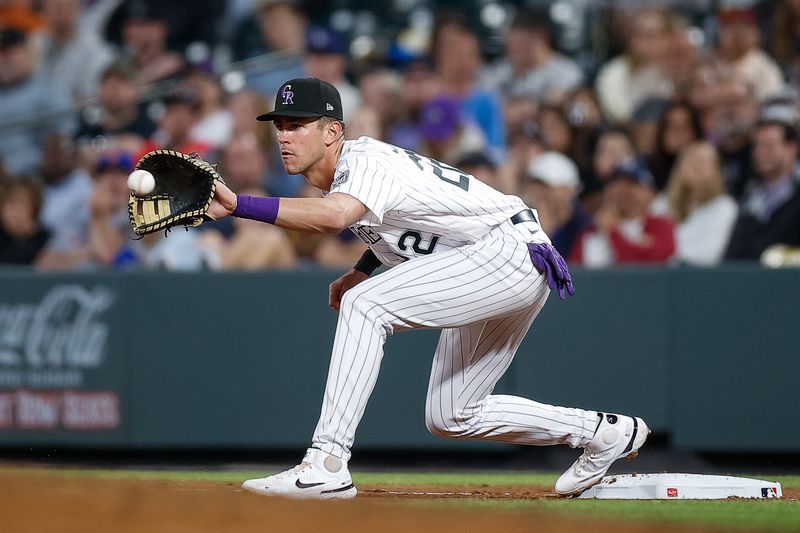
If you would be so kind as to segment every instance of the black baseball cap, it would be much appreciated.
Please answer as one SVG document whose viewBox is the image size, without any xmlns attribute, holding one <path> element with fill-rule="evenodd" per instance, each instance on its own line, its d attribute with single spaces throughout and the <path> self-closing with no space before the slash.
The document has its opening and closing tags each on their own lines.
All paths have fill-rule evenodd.
<svg viewBox="0 0 800 533">
<path fill-rule="evenodd" d="M 328 116 L 343 122 L 343 116 L 341 100 L 338 90 L 332 85 L 316 78 L 297 78 L 285 82 L 276 93 L 275 110 L 258 116 L 257 121 L 270 121 L 280 117 L 294 117 L 307 118 Z"/>
<path fill-rule="evenodd" d="M 22 30 L 14 27 L 5 27 L 0 29 L 0 49 L 11 48 L 25 43 L 27 36 Z"/>
</svg>

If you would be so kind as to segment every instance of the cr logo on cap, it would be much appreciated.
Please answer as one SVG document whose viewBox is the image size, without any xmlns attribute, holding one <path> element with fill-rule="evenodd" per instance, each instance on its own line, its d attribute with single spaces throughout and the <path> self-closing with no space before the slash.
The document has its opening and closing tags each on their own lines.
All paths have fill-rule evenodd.
<svg viewBox="0 0 800 533">
<path fill-rule="evenodd" d="M 291 84 L 287 84 L 282 90 L 283 104 L 284 105 L 294 104 L 293 99 L 294 94 L 291 90 Z"/>
</svg>

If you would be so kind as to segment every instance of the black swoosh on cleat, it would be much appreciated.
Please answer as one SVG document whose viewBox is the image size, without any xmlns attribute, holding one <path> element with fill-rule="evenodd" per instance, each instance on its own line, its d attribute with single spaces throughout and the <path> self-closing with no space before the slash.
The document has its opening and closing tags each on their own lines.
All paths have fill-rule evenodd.
<svg viewBox="0 0 800 533">
<path fill-rule="evenodd" d="M 638 431 L 638 423 L 636 417 L 633 417 L 633 422 L 634 426 L 632 434 L 630 441 L 624 450 L 622 456 L 624 456 L 631 451 L 634 442 Z"/>
<path fill-rule="evenodd" d="M 326 482 L 311 483 L 305 484 L 307 483 L 302 483 L 298 478 L 295 483 L 296 487 L 300 489 L 307 489 L 315 487 L 321 485 L 322 485 Z"/>
<path fill-rule="evenodd" d="M 350 489 L 354 487 L 354 483 L 352 483 L 348 485 L 347 486 L 336 489 L 329 490 L 320 492 L 323 494 L 334 493 L 343 492 Z"/>
</svg>

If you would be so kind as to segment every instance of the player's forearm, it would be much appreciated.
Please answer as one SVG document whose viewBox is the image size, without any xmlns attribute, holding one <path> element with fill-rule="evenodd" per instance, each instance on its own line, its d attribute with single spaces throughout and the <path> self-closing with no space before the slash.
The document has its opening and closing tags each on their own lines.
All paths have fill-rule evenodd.
<svg viewBox="0 0 800 533">
<path fill-rule="evenodd" d="M 344 207 L 334 202 L 330 202 L 320 198 L 280 198 L 280 208 L 276 225 L 293 230 L 315 233 L 335 234 L 341 232 L 355 221 L 350 220 Z"/>
<path fill-rule="evenodd" d="M 236 208 L 232 215 L 239 217 L 270 223 L 286 229 L 314 233 L 323 233 L 328 234 L 340 232 L 352 223 L 345 208 L 334 202 L 328 202 L 321 198 L 290 198 L 256 197 L 239 194 Z"/>
</svg>

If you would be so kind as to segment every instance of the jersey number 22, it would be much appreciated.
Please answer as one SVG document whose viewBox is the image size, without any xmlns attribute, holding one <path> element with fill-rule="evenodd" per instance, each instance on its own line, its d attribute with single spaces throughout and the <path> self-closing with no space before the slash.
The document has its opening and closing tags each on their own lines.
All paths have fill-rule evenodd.
<svg viewBox="0 0 800 533">
<path fill-rule="evenodd" d="M 441 180 L 456 186 L 468 192 L 469 188 L 469 177 L 456 168 L 428 157 L 422 156 L 410 150 L 403 150 L 408 156 L 417 166 L 421 170 L 425 171 L 425 166 L 423 166 L 423 162 L 430 166 L 433 173 Z M 453 178 L 447 177 L 444 172 L 449 173 Z"/>
</svg>

